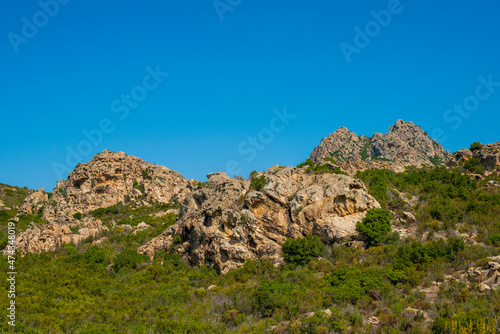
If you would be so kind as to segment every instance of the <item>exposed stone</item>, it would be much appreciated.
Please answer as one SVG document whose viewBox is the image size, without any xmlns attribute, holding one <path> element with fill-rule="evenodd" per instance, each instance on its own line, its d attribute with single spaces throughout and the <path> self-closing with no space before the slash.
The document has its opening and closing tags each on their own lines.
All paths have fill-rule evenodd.
<svg viewBox="0 0 500 334">
<path fill-rule="evenodd" d="M 381 207 L 378 203 L 368 192 L 363 183 L 348 176 L 328 173 L 316 175 L 306 172 L 306 168 L 284 167 L 275 166 L 263 173 L 257 173 L 256 178 L 264 175 L 268 181 L 261 191 L 250 189 L 250 182 L 230 178 L 224 173 L 209 174 L 207 186 L 194 191 L 186 197 L 181 209 L 178 221 L 159 236 L 140 248 L 138 252 L 152 256 L 160 249 L 170 249 L 184 256 L 194 265 L 213 264 L 217 270 L 223 273 L 240 266 L 247 260 L 267 257 L 275 263 L 282 263 L 281 246 L 287 238 L 298 238 L 313 234 L 321 236 L 324 242 L 329 243 L 353 240 L 359 237 L 355 229 L 356 223 L 364 217 L 368 209 Z"/>
<path fill-rule="evenodd" d="M 147 230 L 152 228 L 152 226 L 143 222 L 142 222 L 138 224 L 136 228 L 133 232 L 133 234 L 135 234 L 139 232 Z"/>
<path fill-rule="evenodd" d="M 27 229 L 19 234 L 16 239 L 16 248 L 22 256 L 27 253 L 35 253 L 55 251 L 65 243 L 72 243 L 76 245 L 91 236 L 95 237 L 100 233 L 109 228 L 102 225 L 101 221 L 88 219 L 82 222 L 70 217 L 60 215 L 46 223 L 39 225 L 32 222 Z M 80 227 L 77 233 L 72 233 L 71 227 Z M 7 255 L 6 249 L 2 252 Z"/>
<path fill-rule="evenodd" d="M 482 292 L 491 289 L 497 289 L 500 284 L 500 256 L 496 256 L 488 258 L 490 261 L 485 265 L 481 267 L 472 267 L 468 269 L 466 277 L 471 281 L 479 283 L 481 293 Z"/>
<path fill-rule="evenodd" d="M 26 198 L 19 209 L 18 215 L 35 214 L 44 207 L 48 201 L 48 195 L 44 192 L 42 188 L 34 192 L 27 197 Z"/>
<path fill-rule="evenodd" d="M 448 161 L 447 165 L 451 167 L 460 166 L 460 164 L 471 158 L 477 158 L 481 164 L 486 167 L 486 171 L 490 172 L 495 169 L 500 169 L 500 142 L 493 143 L 484 145 L 479 149 L 472 151 L 465 149 L 461 149 L 455 153 Z"/>
<path fill-rule="evenodd" d="M 44 205 L 43 218 L 47 220 L 55 217 L 60 213 L 71 215 L 77 212 L 86 213 L 96 209 L 113 205 L 117 203 L 144 199 L 158 203 L 167 203 L 174 200 L 181 202 L 189 191 L 189 183 L 182 175 L 163 166 L 156 165 L 126 154 L 122 152 L 111 152 L 106 150 L 91 159 L 89 163 L 79 163 L 68 176 L 67 180 L 59 181 L 54 189 L 49 205 Z"/>
<path fill-rule="evenodd" d="M 418 126 L 411 122 L 405 122 L 399 119 L 389 130 L 386 134 L 375 133 L 372 137 L 358 136 L 344 127 L 340 128 L 322 140 L 320 144 L 311 152 L 310 159 L 316 162 L 321 162 L 325 158 L 333 158 L 339 166 L 352 176 L 358 170 L 386 168 L 399 172 L 404 171 L 405 167 L 412 165 L 419 166 L 423 165 L 432 166 L 436 163 L 448 161 L 451 156 L 449 152 L 444 150 L 438 142 L 432 139 Z"/>
</svg>

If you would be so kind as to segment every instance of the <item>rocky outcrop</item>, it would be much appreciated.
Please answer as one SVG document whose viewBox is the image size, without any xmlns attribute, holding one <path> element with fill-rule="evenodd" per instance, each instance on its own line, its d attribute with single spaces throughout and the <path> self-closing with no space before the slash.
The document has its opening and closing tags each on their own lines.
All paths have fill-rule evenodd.
<svg viewBox="0 0 500 334">
<path fill-rule="evenodd" d="M 27 197 L 23 202 L 19 210 L 18 215 L 35 214 L 39 212 L 39 210 L 43 210 L 44 206 L 48 201 L 48 195 L 44 192 L 42 188 L 34 192 Z"/>
<path fill-rule="evenodd" d="M 481 292 L 492 289 L 498 289 L 500 286 L 500 256 L 488 258 L 488 263 L 482 266 L 474 267 L 469 268 L 467 272 L 468 279 L 473 282 L 478 283 Z"/>
<path fill-rule="evenodd" d="M 35 253 L 55 251 L 66 243 L 72 243 L 76 245 L 88 238 L 97 236 L 108 228 L 102 225 L 101 221 L 88 219 L 82 222 L 70 217 L 61 215 L 49 222 L 39 225 L 32 222 L 27 229 L 19 234 L 16 239 L 16 248 L 22 256 L 27 253 Z M 7 254 L 5 249 L 3 254 Z"/>
<path fill-rule="evenodd" d="M 486 171 L 491 171 L 495 169 L 500 171 L 500 142 L 496 142 L 489 144 L 483 145 L 479 148 L 473 151 L 464 148 L 454 153 L 454 155 L 448 160 L 447 165 L 451 167 L 461 166 L 465 161 L 471 158 L 477 158 L 481 164 L 486 167 Z"/>
<path fill-rule="evenodd" d="M 321 142 L 311 153 L 310 159 L 316 162 L 320 162 L 327 158 L 332 158 L 336 163 L 350 174 L 354 174 L 357 170 L 386 168 L 398 172 L 403 171 L 405 167 L 413 165 L 418 166 L 431 166 L 448 161 L 451 155 L 435 140 L 430 138 L 420 127 L 411 122 L 405 122 L 399 119 L 389 130 L 386 134 L 375 133 L 372 137 L 358 136 L 343 126 L 325 138 Z"/>
<path fill-rule="evenodd" d="M 277 263 L 282 261 L 281 246 L 287 238 L 297 238 L 313 234 L 318 235 L 327 243 L 349 240 L 358 237 L 355 229 L 356 223 L 361 220 L 369 209 L 380 207 L 377 201 L 370 195 L 362 182 L 348 176 L 328 173 L 316 175 L 306 171 L 307 167 L 302 168 L 273 166 L 267 172 L 254 174 L 253 179 L 265 178 L 265 184 L 260 190 L 252 189 L 250 181 L 233 179 L 222 173 L 209 174 L 207 185 L 189 194 L 183 203 L 178 221 L 159 236 L 140 248 L 138 252 L 152 256 L 159 250 L 171 250 L 186 257 L 193 265 L 211 264 L 220 272 L 225 273 L 242 265 L 246 260 L 266 257 Z"/>
<path fill-rule="evenodd" d="M 60 213 L 71 215 L 77 212 L 86 213 L 101 207 L 107 207 L 118 203 L 143 199 L 159 203 L 167 203 L 174 200 L 182 202 L 189 190 L 187 181 L 182 175 L 163 166 L 156 165 L 126 154 L 122 152 L 111 152 L 106 150 L 91 159 L 89 163 L 81 163 L 69 174 L 67 180 L 59 181 L 54 189 L 53 194 L 43 211 L 43 219 L 48 220 L 54 218 Z"/>
</svg>

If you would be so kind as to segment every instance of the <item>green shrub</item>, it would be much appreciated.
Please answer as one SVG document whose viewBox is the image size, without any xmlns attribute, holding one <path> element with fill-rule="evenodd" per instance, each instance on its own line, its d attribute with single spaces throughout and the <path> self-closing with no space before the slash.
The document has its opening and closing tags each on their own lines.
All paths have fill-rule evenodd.
<svg viewBox="0 0 500 334">
<path fill-rule="evenodd" d="M 311 261 L 314 260 L 320 256 L 325 246 L 321 241 L 321 239 L 317 236 L 306 236 L 305 238 L 291 239 L 287 239 L 283 245 L 282 244 L 283 255 L 285 262 L 297 265 L 305 265 Z"/>
<path fill-rule="evenodd" d="M 307 159 L 307 160 L 297 165 L 296 167 L 299 168 L 306 166 L 314 166 L 315 163 L 310 159 Z"/>
<path fill-rule="evenodd" d="M 113 263 L 113 268 L 116 273 L 123 269 L 127 270 L 128 269 L 133 269 L 139 264 L 148 260 L 148 256 L 139 254 L 136 250 L 125 249 L 116 255 L 113 259 L 114 265 Z"/>
<path fill-rule="evenodd" d="M 479 142 L 475 142 L 470 145 L 470 151 L 473 151 L 471 152 L 478 150 L 479 150 L 485 145 L 483 145 Z"/>
<path fill-rule="evenodd" d="M 487 240 L 493 244 L 494 245 L 498 247 L 500 247 L 500 233 L 494 233 L 489 235 Z"/>
<path fill-rule="evenodd" d="M 262 189 L 265 185 L 267 181 L 266 177 L 263 175 L 259 176 L 261 177 L 251 179 L 250 188 L 256 191 L 261 191 Z"/>
<path fill-rule="evenodd" d="M 480 174 L 484 173 L 485 169 L 485 166 L 481 164 L 481 163 L 480 159 L 476 158 L 470 158 L 466 160 L 463 167 L 472 173 L 476 174 Z"/>
<path fill-rule="evenodd" d="M 77 213 L 73 214 L 73 217 L 78 220 L 81 220 L 82 218 L 82 214 L 79 212 L 75 212 Z"/>
<path fill-rule="evenodd" d="M 295 284 L 289 283 L 281 283 L 274 281 L 265 281 L 255 290 L 254 297 L 254 303 L 253 307 L 261 316 L 266 317 L 270 317 L 273 313 L 276 308 L 283 308 L 287 306 L 290 298 L 297 287 Z"/>
<path fill-rule="evenodd" d="M 334 302 L 349 302 L 354 303 L 368 295 L 371 291 L 380 289 L 386 285 L 383 280 L 383 273 L 381 269 L 372 267 L 373 268 L 360 268 L 356 266 L 343 265 L 326 277 L 327 281 L 333 286 L 327 290 Z"/>
<path fill-rule="evenodd" d="M 94 217 L 99 217 L 110 214 L 118 214 L 119 212 L 119 210 L 117 206 L 115 205 L 104 208 L 99 208 L 91 212 Z"/>
<path fill-rule="evenodd" d="M 86 250 L 83 254 L 83 256 L 86 262 L 90 264 L 103 264 L 107 262 L 105 261 L 107 252 L 105 249 L 94 246 Z"/>
<path fill-rule="evenodd" d="M 357 223 L 356 230 L 362 233 L 366 242 L 369 247 L 380 245 L 384 240 L 389 232 L 391 232 L 391 226 L 390 222 L 392 218 L 390 211 L 386 209 L 372 209 L 367 212 L 366 217 L 362 221 Z"/>
</svg>

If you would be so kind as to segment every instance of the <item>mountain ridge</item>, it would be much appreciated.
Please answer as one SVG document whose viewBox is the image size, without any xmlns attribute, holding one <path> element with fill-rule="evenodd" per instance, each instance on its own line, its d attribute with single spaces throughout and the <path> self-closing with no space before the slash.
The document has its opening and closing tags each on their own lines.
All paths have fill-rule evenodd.
<svg viewBox="0 0 500 334">
<path fill-rule="evenodd" d="M 350 173 L 355 173 L 356 169 L 361 170 L 373 168 L 385 168 L 401 172 L 405 167 L 413 165 L 418 166 L 424 165 L 429 166 L 437 165 L 447 162 L 452 155 L 441 146 L 435 139 L 431 139 L 420 127 L 412 122 L 397 120 L 395 124 L 389 127 L 388 133 L 383 134 L 376 132 L 370 137 L 356 134 L 345 127 L 341 127 L 323 139 L 313 150 L 310 155 L 310 159 L 315 162 L 320 162 L 330 158 Z"/>
</svg>

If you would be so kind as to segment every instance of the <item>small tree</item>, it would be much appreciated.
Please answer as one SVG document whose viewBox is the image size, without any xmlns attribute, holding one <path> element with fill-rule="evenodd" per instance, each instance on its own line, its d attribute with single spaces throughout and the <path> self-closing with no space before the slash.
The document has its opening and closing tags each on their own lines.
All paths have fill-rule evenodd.
<svg viewBox="0 0 500 334">
<path fill-rule="evenodd" d="M 470 151 L 474 151 L 479 150 L 484 146 L 479 142 L 475 142 L 470 145 Z"/>
<path fill-rule="evenodd" d="M 125 249 L 116 255 L 113 260 L 114 263 L 113 268 L 116 273 L 122 269 L 133 269 L 139 264 L 148 260 L 147 255 L 143 255 L 139 254 L 136 250 Z"/>
<path fill-rule="evenodd" d="M 263 175 L 259 176 L 261 177 L 251 179 L 250 188 L 254 190 L 259 191 L 264 187 L 267 181 L 266 177 Z"/>
<path fill-rule="evenodd" d="M 325 246 L 321 241 L 321 239 L 317 236 L 306 236 L 305 238 L 291 239 L 286 240 L 282 247 L 283 255 L 285 262 L 294 264 L 299 265 L 305 265 L 320 256 Z"/>
<path fill-rule="evenodd" d="M 392 218 L 389 210 L 385 209 L 372 209 L 367 212 L 366 217 L 362 221 L 357 223 L 356 231 L 363 233 L 366 242 L 369 247 L 380 245 L 387 235 L 391 230 L 391 226 L 390 222 Z"/>
</svg>

